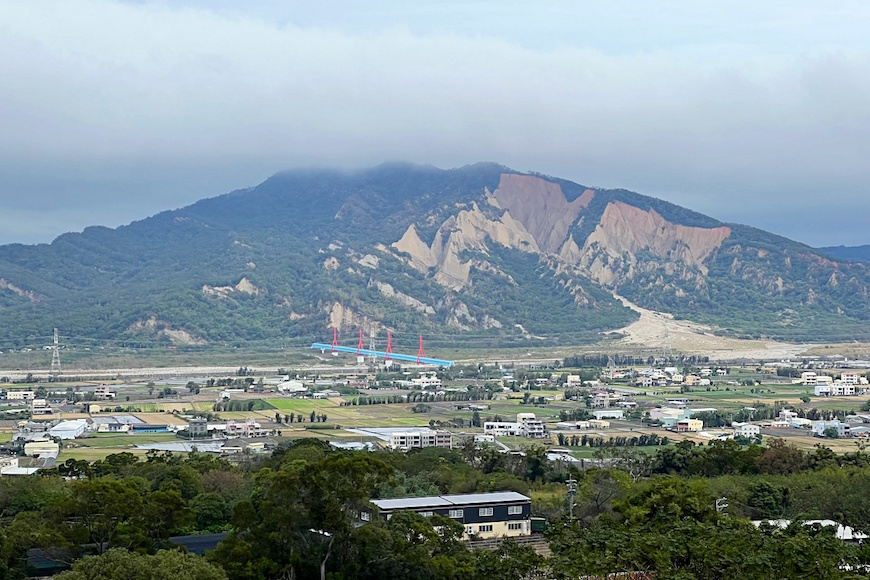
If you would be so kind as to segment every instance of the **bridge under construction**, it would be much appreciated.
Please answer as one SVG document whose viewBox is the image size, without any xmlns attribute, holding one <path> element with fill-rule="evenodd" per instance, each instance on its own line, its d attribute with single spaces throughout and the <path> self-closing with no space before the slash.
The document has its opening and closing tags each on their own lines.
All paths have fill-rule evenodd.
<svg viewBox="0 0 870 580">
<path fill-rule="evenodd" d="M 387 346 L 385 351 L 363 348 L 363 334 L 361 329 L 359 333 L 359 342 L 357 348 L 338 345 L 337 330 L 333 328 L 333 344 L 319 343 L 313 343 L 311 348 L 320 350 L 324 352 L 329 351 L 335 355 L 342 353 L 355 354 L 358 358 L 369 357 L 384 359 L 384 365 L 392 361 L 412 362 L 418 365 L 428 365 L 450 367 L 454 365 L 453 361 L 424 357 L 422 334 L 419 338 L 419 349 L 417 355 L 402 354 L 392 352 L 391 336 L 388 332 Z"/>
</svg>

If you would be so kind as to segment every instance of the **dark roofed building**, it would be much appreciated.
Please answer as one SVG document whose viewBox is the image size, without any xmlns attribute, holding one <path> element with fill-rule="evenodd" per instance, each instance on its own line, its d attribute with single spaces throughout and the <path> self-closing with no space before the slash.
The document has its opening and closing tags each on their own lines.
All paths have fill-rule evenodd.
<svg viewBox="0 0 870 580">
<path fill-rule="evenodd" d="M 527 536 L 531 534 L 531 498 L 516 492 L 487 493 L 372 500 L 382 518 L 389 519 L 395 512 L 405 510 L 413 511 L 426 517 L 437 515 L 450 518 L 464 525 L 466 540 L 472 537 L 483 538 Z M 362 513 L 361 520 L 371 519 L 372 514 Z"/>
</svg>

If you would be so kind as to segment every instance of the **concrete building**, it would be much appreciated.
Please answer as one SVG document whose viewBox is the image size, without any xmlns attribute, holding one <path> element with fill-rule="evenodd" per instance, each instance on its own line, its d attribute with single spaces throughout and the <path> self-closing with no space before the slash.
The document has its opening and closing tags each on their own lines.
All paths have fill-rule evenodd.
<svg viewBox="0 0 870 580">
<path fill-rule="evenodd" d="M 94 393 L 95 398 L 100 399 L 106 400 L 115 398 L 116 394 L 112 392 L 109 386 L 99 386 L 95 388 Z"/>
<path fill-rule="evenodd" d="M 53 412 L 46 399 L 35 399 L 37 398 L 31 400 L 31 415 L 37 415 L 50 414 Z"/>
<path fill-rule="evenodd" d="M 823 397 L 831 396 L 832 392 L 832 388 L 831 385 L 824 384 L 820 385 L 814 385 L 814 395 L 817 396 L 825 396 Z"/>
<path fill-rule="evenodd" d="M 35 399 L 35 392 L 31 390 L 11 389 L 6 391 L 6 400 L 12 400 L 29 401 Z"/>
<path fill-rule="evenodd" d="M 238 423 L 234 421 L 227 421 L 225 432 L 228 437 L 253 438 L 266 437 L 268 434 L 267 430 L 263 429 L 260 424 L 252 419 L 249 419 L 242 423 Z"/>
<path fill-rule="evenodd" d="M 0 456 L 0 477 L 9 470 L 18 468 L 19 462 L 18 457 L 14 456 Z"/>
<path fill-rule="evenodd" d="M 188 427 L 188 432 L 191 438 L 202 438 L 208 436 L 208 427 L 207 420 L 203 418 L 195 418 L 190 420 Z"/>
<path fill-rule="evenodd" d="M 818 376 L 814 371 L 806 371 L 801 373 L 801 384 L 808 386 L 814 386 L 817 384 L 817 380 Z"/>
<path fill-rule="evenodd" d="M 362 510 L 359 515 L 363 522 L 370 521 L 377 515 L 388 521 L 397 511 L 413 511 L 425 517 L 437 515 L 450 518 L 464 525 L 464 539 L 480 538 L 517 537 L 531 535 L 531 498 L 515 492 L 486 493 L 375 500 L 370 501 L 377 507 L 377 512 Z"/>
<path fill-rule="evenodd" d="M 390 447 L 394 449 L 400 449 L 405 450 L 415 448 L 422 448 L 435 447 L 452 449 L 452 437 L 450 431 L 440 430 L 434 430 L 426 428 L 403 431 L 395 431 L 390 434 Z"/>
<path fill-rule="evenodd" d="M 703 430 L 703 423 L 701 420 L 686 418 L 687 419 L 682 419 L 677 422 L 674 429 L 677 432 L 698 432 Z"/>
<path fill-rule="evenodd" d="M 24 449 L 25 455 L 32 456 L 38 456 L 44 454 L 50 454 L 52 453 L 57 454 L 59 450 L 59 444 L 53 441 L 33 441 L 25 444 Z"/>
<path fill-rule="evenodd" d="M 841 380 L 843 384 L 850 385 L 854 386 L 859 384 L 859 374 L 856 372 L 843 372 L 841 375 Z"/>
<path fill-rule="evenodd" d="M 484 422 L 484 434 L 496 437 L 513 437 L 522 436 L 520 424 L 515 422 L 492 421 L 490 422 Z"/>
<path fill-rule="evenodd" d="M 525 437 L 534 438 L 541 438 L 545 436 L 545 430 L 542 422 L 536 418 L 535 413 L 517 413 L 517 422 L 520 426 L 521 431 Z"/>
<path fill-rule="evenodd" d="M 740 423 L 736 422 L 731 425 L 734 429 L 734 437 L 756 438 L 760 433 L 760 427 L 761 426 L 749 423 Z"/>
<path fill-rule="evenodd" d="M 580 375 L 569 374 L 567 377 L 566 384 L 565 386 L 569 388 L 577 388 L 582 386 L 582 381 Z"/>
<path fill-rule="evenodd" d="M 856 386 L 853 384 L 848 384 L 841 382 L 834 382 L 832 386 L 830 387 L 832 396 L 854 396 L 856 393 Z"/>
<path fill-rule="evenodd" d="M 589 426 L 589 421 L 566 421 L 557 423 L 556 428 L 559 430 L 573 430 L 588 429 L 590 425 Z"/>
<path fill-rule="evenodd" d="M 588 421 L 589 427 L 591 429 L 606 429 L 610 428 L 610 422 L 605 420 L 593 419 Z"/>
<path fill-rule="evenodd" d="M 421 376 L 411 380 L 414 386 L 415 387 L 424 390 L 439 389 L 442 385 L 442 381 L 437 376 L 435 372 L 430 371 L 421 373 Z"/>
<path fill-rule="evenodd" d="M 610 394 L 605 391 L 597 391 L 592 394 L 592 400 L 591 404 L 593 408 L 608 408 L 610 405 Z"/>
<path fill-rule="evenodd" d="M 849 425 L 836 420 L 833 421 L 817 421 L 812 424 L 812 431 L 814 436 L 821 437 L 825 437 L 824 432 L 828 429 L 835 429 L 839 438 L 851 437 L 851 429 Z"/>
<path fill-rule="evenodd" d="M 624 418 L 624 410 L 620 409 L 609 409 L 607 410 L 602 410 L 592 411 L 595 418 L 600 420 L 603 419 L 618 419 L 620 420 Z"/>
</svg>

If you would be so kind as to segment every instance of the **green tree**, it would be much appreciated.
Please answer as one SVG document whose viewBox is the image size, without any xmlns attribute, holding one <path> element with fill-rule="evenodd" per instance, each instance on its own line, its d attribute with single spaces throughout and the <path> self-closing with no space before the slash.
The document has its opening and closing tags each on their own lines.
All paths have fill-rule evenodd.
<svg viewBox="0 0 870 580">
<path fill-rule="evenodd" d="M 173 550 L 161 550 L 152 556 L 133 553 L 122 549 L 112 549 L 100 556 L 88 556 L 74 563 L 72 569 L 55 576 L 59 580 L 226 580 L 227 576 L 221 569 L 211 564 L 201 557 Z"/>
</svg>

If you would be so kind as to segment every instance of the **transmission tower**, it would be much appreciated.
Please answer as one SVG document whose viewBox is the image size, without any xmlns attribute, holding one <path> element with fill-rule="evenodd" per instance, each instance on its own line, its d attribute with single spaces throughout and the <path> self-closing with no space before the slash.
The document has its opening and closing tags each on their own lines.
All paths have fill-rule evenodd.
<svg viewBox="0 0 870 580">
<path fill-rule="evenodd" d="M 56 327 L 54 331 L 52 351 L 52 357 L 50 375 L 56 379 L 61 373 L 61 366 L 59 352 L 59 343 L 58 330 Z"/>
</svg>

